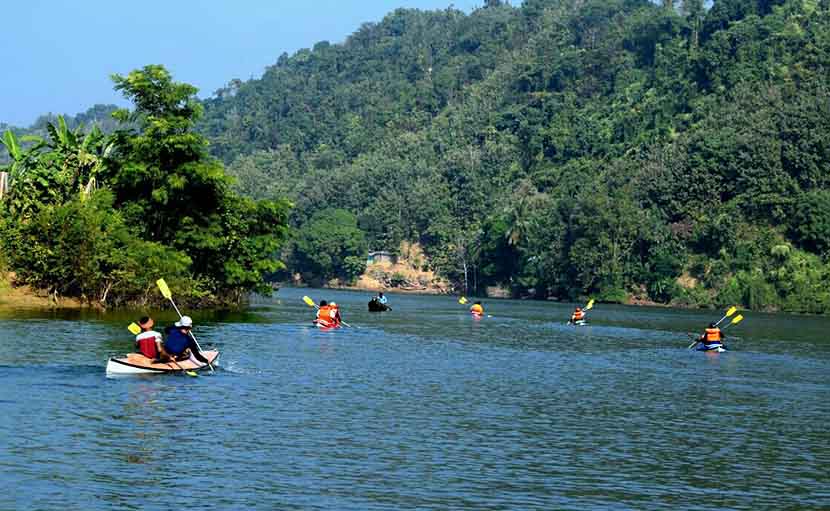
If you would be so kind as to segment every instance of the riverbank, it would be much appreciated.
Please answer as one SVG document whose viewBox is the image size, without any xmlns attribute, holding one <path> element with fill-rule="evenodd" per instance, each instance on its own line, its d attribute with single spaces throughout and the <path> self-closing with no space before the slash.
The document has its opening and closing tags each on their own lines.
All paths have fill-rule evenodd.
<svg viewBox="0 0 830 511">
<path fill-rule="evenodd" d="M 72 298 L 52 297 L 39 293 L 27 286 L 14 286 L 14 273 L 4 272 L 0 274 L 0 307 L 7 308 L 59 309 L 79 309 L 88 307 L 78 300 Z"/>
</svg>

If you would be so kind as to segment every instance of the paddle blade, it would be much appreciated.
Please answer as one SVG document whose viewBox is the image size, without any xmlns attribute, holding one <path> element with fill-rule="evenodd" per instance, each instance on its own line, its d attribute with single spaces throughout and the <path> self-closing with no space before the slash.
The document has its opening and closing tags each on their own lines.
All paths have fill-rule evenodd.
<svg viewBox="0 0 830 511">
<path fill-rule="evenodd" d="M 199 375 L 196 372 L 192 371 L 185 371 L 185 373 L 187 376 L 196 377 Z"/>
<path fill-rule="evenodd" d="M 308 305 L 312 307 L 316 306 L 316 305 L 312 299 L 308 296 L 303 296 L 303 301 Z"/>
<path fill-rule="evenodd" d="M 170 290 L 163 278 L 159 278 L 156 282 L 162 294 L 166 299 L 170 299 L 172 295 Z"/>
<path fill-rule="evenodd" d="M 731 324 L 736 324 L 742 321 L 745 318 L 740 314 L 736 316 L 735 317 L 731 322 Z"/>
<path fill-rule="evenodd" d="M 593 299 L 591 299 L 587 304 L 584 309 L 584 310 L 588 310 L 592 309 L 595 300 Z"/>
<path fill-rule="evenodd" d="M 135 323 L 131 323 L 127 328 L 132 334 L 137 335 L 141 332 L 141 328 Z"/>
<path fill-rule="evenodd" d="M 469 301 L 465 298 L 467 297 L 460 297 L 458 301 L 458 303 L 463 305 L 467 303 Z"/>
<path fill-rule="evenodd" d="M 734 306 L 730 308 L 726 311 L 725 317 L 729 317 L 733 315 L 737 310 L 738 309 Z"/>
</svg>

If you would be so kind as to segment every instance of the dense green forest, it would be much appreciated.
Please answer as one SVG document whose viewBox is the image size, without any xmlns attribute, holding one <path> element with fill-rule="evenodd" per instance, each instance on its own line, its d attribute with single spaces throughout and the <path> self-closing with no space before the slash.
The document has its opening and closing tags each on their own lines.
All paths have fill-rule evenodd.
<svg viewBox="0 0 830 511">
<path fill-rule="evenodd" d="M 420 243 L 429 267 L 455 283 L 459 291 L 482 295 L 491 284 L 509 289 L 515 296 L 567 299 L 589 296 L 608 301 L 650 301 L 690 306 L 737 304 L 756 309 L 827 312 L 830 308 L 830 2 L 826 0 L 728 0 L 651 3 L 644 0 L 525 0 L 520 6 L 489 0 L 469 15 L 452 8 L 440 11 L 396 10 L 377 23 L 366 23 L 341 44 L 322 43 L 281 58 L 258 79 L 234 80 L 205 102 L 186 156 L 213 170 L 219 182 L 223 161 L 238 193 L 274 206 L 264 215 L 290 222 L 294 234 L 282 253 L 291 269 L 320 277 L 348 280 L 360 273 L 366 249 L 395 251 L 403 241 Z M 150 244 L 157 229 L 165 229 L 159 246 L 182 251 L 197 240 L 196 218 L 178 209 L 162 219 L 148 205 L 168 191 L 148 191 L 134 167 L 156 162 L 155 172 L 166 172 L 168 163 L 140 138 L 166 136 L 145 125 L 113 137 L 121 152 L 104 159 L 113 167 L 98 201 L 102 215 L 114 210 Z M 238 282 L 212 261 L 221 244 L 206 243 L 179 272 L 208 278 L 207 290 Z M 244 216 L 222 226 L 243 241 L 256 229 Z M 193 229 L 189 236 L 175 237 L 171 224 Z M 210 141 L 211 160 L 204 152 L 199 135 Z M 251 276 L 235 289 L 256 289 Z M 177 180 L 157 177 L 153 186 Z M 263 265 L 260 274 L 277 268 Z"/>
<path fill-rule="evenodd" d="M 527 0 L 518 7 L 491 0 L 475 12 L 397 10 L 377 24 L 366 23 L 342 44 L 321 43 L 280 59 L 258 79 L 232 82 L 206 102 L 206 114 L 198 127 L 211 140 L 213 155 L 225 161 L 241 192 L 254 198 L 287 198 L 296 204 L 290 220 L 302 238 L 319 226 L 320 218 L 350 215 L 371 249 L 395 250 L 401 241 L 420 242 L 432 267 L 471 293 L 482 293 L 486 285 L 502 285 L 518 296 L 569 298 L 591 296 L 610 301 L 642 300 L 690 305 L 739 303 L 751 308 L 819 312 L 830 310 L 830 157 L 830 67 L 830 14 L 827 1 L 717 0 L 707 9 L 701 1 L 659 5 L 639 0 Z M 295 269 L 307 268 L 305 256 L 291 256 Z"/>
<path fill-rule="evenodd" d="M 240 302 L 250 291 L 270 292 L 265 276 L 282 268 L 275 256 L 287 231 L 288 204 L 283 201 L 256 201 L 236 195 L 221 163 L 207 154 L 207 141 L 192 128 L 203 110 L 193 86 L 174 82 L 163 66 L 149 66 L 125 76 L 113 75 L 115 86 L 136 108 L 112 110 L 112 132 L 107 134 L 97 125 L 71 128 L 63 116 L 45 120 L 45 139 L 31 134 L 21 138 L 8 129 L 1 140 L 12 162 L 1 169 L 9 173 L 10 189 L 0 202 L 0 263 L 16 273 L 16 281 L 57 296 L 73 297 L 98 305 L 144 304 L 162 299 L 154 287 L 157 278 L 167 279 L 180 301 L 205 305 Z"/>
</svg>

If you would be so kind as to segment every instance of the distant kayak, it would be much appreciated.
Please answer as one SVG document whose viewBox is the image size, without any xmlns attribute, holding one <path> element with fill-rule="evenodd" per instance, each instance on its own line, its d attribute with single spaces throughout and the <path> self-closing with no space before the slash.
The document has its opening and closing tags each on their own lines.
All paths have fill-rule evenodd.
<svg viewBox="0 0 830 511">
<path fill-rule="evenodd" d="M 368 302 L 368 308 L 369 312 L 384 312 L 392 309 L 386 304 L 381 303 L 380 301 L 374 298 Z"/>
<path fill-rule="evenodd" d="M 111 357 L 106 365 L 106 374 L 117 375 L 158 374 L 171 373 L 175 373 L 185 371 L 198 371 L 208 366 L 192 358 L 180 361 L 164 363 L 150 359 L 139 353 L 130 353 L 123 357 Z M 208 350 L 202 352 L 203 356 L 215 365 L 215 362 L 219 355 L 218 350 Z"/>
<path fill-rule="evenodd" d="M 696 351 L 704 351 L 719 352 L 717 353 L 728 351 L 727 347 L 723 343 L 701 344 L 696 348 Z"/>
<path fill-rule="evenodd" d="M 332 330 L 341 328 L 341 324 L 329 325 L 327 325 L 321 322 L 316 321 L 318 320 L 313 320 L 313 323 L 318 329 L 323 330 Z"/>
<path fill-rule="evenodd" d="M 580 320 L 572 322 L 568 322 L 569 325 L 576 326 L 586 326 L 588 325 L 587 320 L 583 320 Z"/>
</svg>

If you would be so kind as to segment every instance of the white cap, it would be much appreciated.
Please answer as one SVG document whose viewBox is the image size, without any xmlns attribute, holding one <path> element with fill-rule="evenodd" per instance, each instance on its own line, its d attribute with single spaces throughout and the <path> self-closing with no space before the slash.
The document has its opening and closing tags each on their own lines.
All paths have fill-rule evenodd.
<svg viewBox="0 0 830 511">
<path fill-rule="evenodd" d="M 192 320 L 189 316 L 182 316 L 179 322 L 176 322 L 175 325 L 177 327 L 186 327 L 191 328 L 193 323 Z"/>
</svg>

